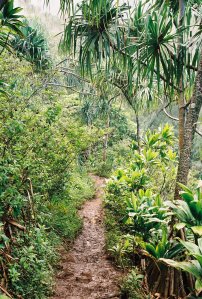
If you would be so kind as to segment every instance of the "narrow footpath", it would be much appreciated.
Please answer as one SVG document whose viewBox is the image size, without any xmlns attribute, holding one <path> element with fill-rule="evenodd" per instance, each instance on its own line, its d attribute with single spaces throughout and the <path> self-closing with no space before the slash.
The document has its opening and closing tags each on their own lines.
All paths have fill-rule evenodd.
<svg viewBox="0 0 202 299">
<path fill-rule="evenodd" d="M 105 181 L 104 179 L 93 175 L 97 190 L 94 199 L 86 202 L 79 214 L 83 219 L 83 229 L 81 233 L 75 241 L 72 249 L 68 252 L 64 250 L 60 253 L 62 254 L 60 267 L 61 269 L 56 278 L 56 285 L 54 294 L 52 299 L 110 299 L 108 298 L 116 299 L 120 298 L 119 282 L 122 274 L 114 267 L 107 257 L 105 250 L 105 241 L 103 219 L 103 211 L 102 207 L 103 189 Z"/>
</svg>

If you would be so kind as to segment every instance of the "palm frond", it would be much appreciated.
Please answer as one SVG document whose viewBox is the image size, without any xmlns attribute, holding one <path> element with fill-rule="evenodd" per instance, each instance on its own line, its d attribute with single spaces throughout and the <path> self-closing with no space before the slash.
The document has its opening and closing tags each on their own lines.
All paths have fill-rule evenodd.
<svg viewBox="0 0 202 299">
<path fill-rule="evenodd" d="M 123 13 L 128 10 L 128 6 L 124 5 L 120 6 L 115 5 L 113 0 L 109 0 L 97 1 L 93 0 L 88 2 L 83 1 L 78 10 L 77 14 L 71 17 L 69 23 L 65 27 L 64 35 L 59 46 L 65 51 L 69 51 L 73 48 L 74 55 L 79 52 L 79 60 L 83 71 L 91 72 L 93 63 L 100 67 L 103 61 L 111 62 L 109 61 L 115 51 L 115 48 L 120 48 L 124 32 L 122 28 L 118 25 L 117 20 L 123 17 Z"/>
</svg>

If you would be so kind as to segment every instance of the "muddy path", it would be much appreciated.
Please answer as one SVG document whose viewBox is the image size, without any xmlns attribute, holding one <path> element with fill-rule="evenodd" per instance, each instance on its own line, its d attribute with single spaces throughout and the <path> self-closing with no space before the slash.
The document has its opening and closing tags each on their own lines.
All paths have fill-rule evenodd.
<svg viewBox="0 0 202 299">
<path fill-rule="evenodd" d="M 93 176 L 96 186 L 96 194 L 93 200 L 87 201 L 80 212 L 80 215 L 83 219 L 83 229 L 81 233 L 75 241 L 72 249 L 68 252 L 64 250 L 60 253 L 62 254 L 60 266 L 61 269 L 56 278 L 56 285 L 53 297 L 50 299 L 106 299 L 111 298 L 116 299 L 120 298 L 120 292 L 119 285 L 121 274 L 112 264 L 108 259 L 105 249 L 105 242 L 103 220 L 102 199 L 105 180 L 96 176 Z"/>
</svg>

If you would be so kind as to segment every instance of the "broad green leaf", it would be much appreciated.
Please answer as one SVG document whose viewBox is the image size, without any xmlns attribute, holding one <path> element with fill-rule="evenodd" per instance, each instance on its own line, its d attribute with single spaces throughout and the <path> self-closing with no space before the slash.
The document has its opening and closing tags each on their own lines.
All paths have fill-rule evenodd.
<svg viewBox="0 0 202 299">
<path fill-rule="evenodd" d="M 165 249 L 165 244 L 164 244 L 160 242 L 157 246 L 156 249 L 156 253 L 158 257 L 159 258 L 163 257 L 165 253 L 166 247 Z"/>
<path fill-rule="evenodd" d="M 194 200 L 193 195 L 189 193 L 182 191 L 181 190 L 180 195 L 184 200 L 185 198 L 185 201 L 189 203 L 190 202 Z"/>
<path fill-rule="evenodd" d="M 198 262 L 199 262 L 201 267 L 202 267 L 202 255 L 193 254 L 193 258 L 194 256 Z M 202 271 L 202 268 L 201 269 Z"/>
<path fill-rule="evenodd" d="M 167 264 L 175 268 L 179 268 L 191 274 L 195 277 L 201 279 L 202 277 L 202 272 L 200 271 L 201 267 L 198 261 L 182 262 L 178 262 L 171 259 L 159 259 L 161 260 Z"/>
<path fill-rule="evenodd" d="M 198 291 L 196 292 L 201 292 L 202 290 L 202 277 L 201 279 L 197 279 L 195 283 L 195 289 Z"/>
<path fill-rule="evenodd" d="M 193 195 L 192 190 L 190 189 L 186 186 L 180 183 L 177 184 L 181 187 L 181 189 L 191 195 Z"/>
<path fill-rule="evenodd" d="M 200 255 L 201 253 L 199 247 L 195 244 L 191 242 L 180 240 L 179 240 L 182 245 L 188 250 L 190 254 L 196 254 Z"/>
<path fill-rule="evenodd" d="M 137 198 L 132 191 L 131 197 L 134 211 L 137 211 Z"/>
<path fill-rule="evenodd" d="M 198 241 L 198 245 L 201 252 L 202 254 L 202 238 L 199 238 Z"/>
<path fill-rule="evenodd" d="M 178 230 L 183 229 L 186 225 L 187 224 L 182 222 L 181 223 L 177 223 L 173 226 Z"/>
<path fill-rule="evenodd" d="M 202 226 L 192 226 L 191 228 L 194 234 L 201 236 L 202 236 Z"/>
<path fill-rule="evenodd" d="M 178 243 L 176 244 L 172 247 L 172 248 L 168 250 L 166 254 L 166 258 L 170 258 L 169 259 L 173 258 L 178 257 L 181 252 L 183 251 L 183 247 L 182 244 Z"/>
<path fill-rule="evenodd" d="M 149 254 L 150 254 L 156 258 L 158 258 L 158 256 L 155 248 L 152 244 L 146 243 L 145 246 L 145 248 Z"/>
</svg>

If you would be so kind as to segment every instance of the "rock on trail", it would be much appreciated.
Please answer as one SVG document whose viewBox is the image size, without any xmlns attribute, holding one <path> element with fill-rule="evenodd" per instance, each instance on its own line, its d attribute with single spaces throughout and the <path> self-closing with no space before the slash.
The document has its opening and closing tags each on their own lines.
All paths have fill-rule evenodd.
<svg viewBox="0 0 202 299">
<path fill-rule="evenodd" d="M 107 258 L 105 250 L 105 241 L 103 219 L 102 200 L 103 194 L 103 190 L 105 179 L 93 176 L 97 189 L 94 199 L 85 203 L 79 214 L 83 219 L 83 229 L 81 233 L 75 241 L 72 249 L 68 252 L 63 249 L 61 252 L 60 270 L 56 278 L 56 285 L 53 297 L 50 299 L 107 299 L 109 298 L 116 299 L 120 298 L 119 282 L 121 277 L 121 272 L 117 270 Z"/>
</svg>

